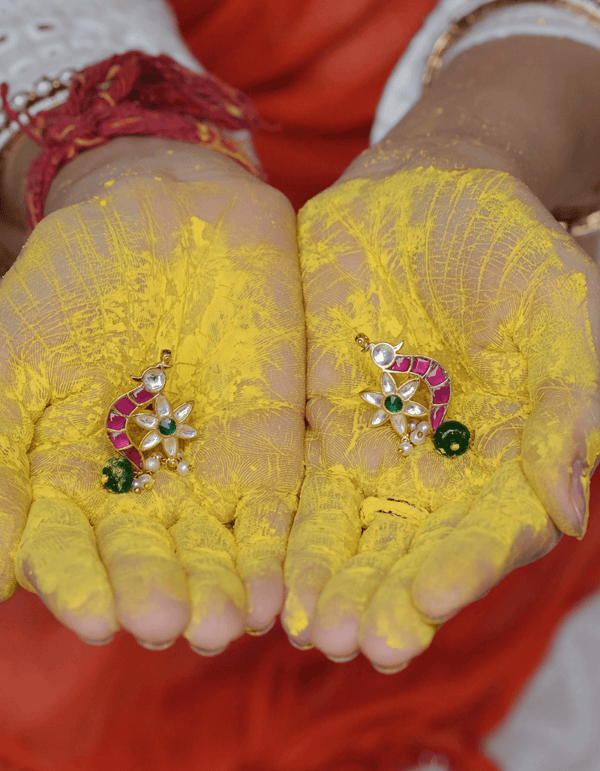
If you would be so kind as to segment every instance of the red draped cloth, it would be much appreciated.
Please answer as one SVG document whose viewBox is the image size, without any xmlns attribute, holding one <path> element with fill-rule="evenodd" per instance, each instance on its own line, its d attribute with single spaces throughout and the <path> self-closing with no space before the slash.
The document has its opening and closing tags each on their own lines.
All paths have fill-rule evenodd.
<svg viewBox="0 0 600 771">
<path fill-rule="evenodd" d="M 217 658 L 203 659 L 192 652 L 183 638 L 165 652 L 147 652 L 123 631 L 109 647 L 88 647 L 55 621 L 37 597 L 22 590 L 0 608 L 0 771 L 340 771 L 398 771 L 439 753 L 449 759 L 456 771 L 490 771 L 496 767 L 477 748 L 482 737 L 501 720 L 542 659 L 559 622 L 577 602 L 600 585 L 600 489 L 592 486 L 591 525 L 583 543 L 565 537 L 551 555 L 511 574 L 487 596 L 444 625 L 428 650 L 403 672 L 393 676 L 380 675 L 361 657 L 344 666 L 330 663 L 318 652 L 293 650 L 278 627 L 263 638 L 243 637 Z M 258 148 L 270 180 L 298 205 L 333 181 L 366 144 L 373 112 L 389 72 L 436 2 L 405 0 L 175 0 L 177 14 L 191 48 L 209 70 L 252 95 L 263 116 L 280 128 L 257 136 Z"/>
</svg>

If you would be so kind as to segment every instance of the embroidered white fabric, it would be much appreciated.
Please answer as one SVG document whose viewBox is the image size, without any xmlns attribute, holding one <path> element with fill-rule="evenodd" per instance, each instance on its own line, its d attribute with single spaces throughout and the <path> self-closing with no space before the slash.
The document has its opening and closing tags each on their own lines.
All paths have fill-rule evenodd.
<svg viewBox="0 0 600 771">
<path fill-rule="evenodd" d="M 0 0 L 0 79 L 8 82 L 11 94 L 30 90 L 32 84 L 42 77 L 54 78 L 66 69 L 77 70 L 115 54 L 138 49 L 152 55 L 166 53 L 188 68 L 200 72 L 204 70 L 189 51 L 179 35 L 175 18 L 166 4 L 161 0 L 66 0 Z"/>
<path fill-rule="evenodd" d="M 419 99 L 422 93 L 422 84 L 427 62 L 437 40 L 451 27 L 452 23 L 484 4 L 479 0 L 440 0 L 408 47 L 388 79 L 378 106 L 371 132 L 371 144 L 378 142 L 403 118 Z M 527 3 L 518 6 L 497 11 L 475 24 L 456 45 L 452 47 L 444 58 L 444 66 L 460 53 L 474 46 L 515 35 L 535 35 L 566 38 L 600 49 L 600 30 L 583 17 L 567 9 L 555 8 L 539 3 Z M 600 8 L 598 4 L 584 0 L 578 0 L 578 5 L 597 12 Z"/>
<path fill-rule="evenodd" d="M 140 50 L 150 55 L 167 54 L 191 70 L 201 73 L 206 71 L 190 52 L 180 35 L 174 14 L 164 0 L 42 0 L 0 0 L 0 81 L 8 82 L 11 98 L 20 93 L 31 91 L 35 83 L 43 77 L 53 79 L 67 70 L 76 71 L 115 54 L 133 50 Z M 225 132 L 228 136 L 242 144 L 242 148 L 254 163 L 258 163 L 248 130 Z M 11 133 L 8 129 L 0 133 L 0 147 L 6 142 Z M 54 105 L 64 100 L 67 92 L 61 92 L 51 101 Z M 50 104 L 40 103 L 32 112 L 50 107 Z"/>
</svg>

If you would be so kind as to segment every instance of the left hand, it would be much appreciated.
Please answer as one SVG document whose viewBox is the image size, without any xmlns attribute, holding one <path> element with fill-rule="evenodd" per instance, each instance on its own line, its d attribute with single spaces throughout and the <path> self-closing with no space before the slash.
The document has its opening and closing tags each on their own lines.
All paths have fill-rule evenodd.
<svg viewBox="0 0 600 771">
<path fill-rule="evenodd" d="M 598 270 L 521 181 L 494 168 L 465 168 L 464 158 L 445 166 L 417 147 L 391 172 L 378 168 L 381 149 L 368 150 L 347 177 L 308 203 L 299 214 L 299 232 L 308 335 L 307 473 L 286 556 L 287 599 L 282 619 L 290 638 L 299 646 L 314 644 L 334 660 L 348 660 L 361 650 L 380 671 L 395 671 L 427 647 L 440 623 L 483 595 L 512 570 L 546 554 L 557 544 L 561 532 L 581 537 L 585 529 L 589 477 L 600 448 L 600 283 Z M 372 342 L 405 343 L 401 353 L 420 354 L 438 360 L 451 376 L 452 394 L 447 420 L 459 420 L 472 431 L 472 447 L 463 456 L 447 459 L 434 450 L 430 436 L 407 457 L 398 455 L 400 439 L 389 423 L 370 428 L 369 421 L 376 408 L 359 399 L 361 390 L 379 391 L 380 371 L 354 341 L 357 332 L 367 333 Z"/>
</svg>

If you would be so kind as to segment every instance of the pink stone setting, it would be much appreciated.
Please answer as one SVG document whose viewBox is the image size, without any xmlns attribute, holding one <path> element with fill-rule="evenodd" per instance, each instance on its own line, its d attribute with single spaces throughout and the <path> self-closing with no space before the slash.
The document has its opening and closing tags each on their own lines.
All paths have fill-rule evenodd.
<svg viewBox="0 0 600 771">
<path fill-rule="evenodd" d="M 446 374 L 442 367 L 438 365 L 426 378 L 426 380 L 431 386 L 435 386 L 439 385 L 444 382 L 447 378 Z"/>
<path fill-rule="evenodd" d="M 394 363 L 390 368 L 390 370 L 395 371 L 404 372 L 409 370 L 412 358 L 413 357 L 397 357 Z"/>
<path fill-rule="evenodd" d="M 133 446 L 125 450 L 124 455 L 136 466 L 141 469 L 143 464 L 142 454 Z"/>
<path fill-rule="evenodd" d="M 108 436 L 111 441 L 117 450 L 122 450 L 130 446 L 131 442 L 125 432 L 120 433 L 114 433 Z"/>
<path fill-rule="evenodd" d="M 450 385 L 445 385 L 438 388 L 433 392 L 432 404 L 448 404 L 450 397 Z"/>
<path fill-rule="evenodd" d="M 137 405 L 126 396 L 124 396 L 117 401 L 114 405 L 114 409 L 123 414 L 128 416 L 133 412 Z"/>
<path fill-rule="evenodd" d="M 148 391 L 143 388 L 133 392 L 133 396 L 135 400 L 138 404 L 142 404 L 147 402 L 156 397 L 157 394 L 154 394 Z"/>
<path fill-rule="evenodd" d="M 431 363 L 430 359 L 417 358 L 412 364 L 411 371 L 419 375 L 424 375 L 427 371 Z"/>
<path fill-rule="evenodd" d="M 113 431 L 119 431 L 125 428 L 126 422 L 126 418 L 123 416 L 111 411 L 107 420 L 106 425 L 106 429 Z"/>
</svg>

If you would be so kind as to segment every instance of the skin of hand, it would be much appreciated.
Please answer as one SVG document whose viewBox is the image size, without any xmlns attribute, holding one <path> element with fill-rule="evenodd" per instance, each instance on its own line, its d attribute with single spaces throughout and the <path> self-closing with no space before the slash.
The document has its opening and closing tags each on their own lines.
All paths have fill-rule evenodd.
<svg viewBox="0 0 600 771">
<path fill-rule="evenodd" d="M 590 474 L 600 451 L 599 347 L 600 343 L 600 279 L 598 270 L 533 193 L 527 163 L 519 168 L 514 156 L 458 130 L 411 132 L 409 125 L 362 155 L 333 187 L 311 200 L 299 214 L 299 241 L 308 341 L 306 475 L 288 547 L 285 568 L 287 597 L 281 621 L 296 647 L 315 645 L 336 662 L 349 660 L 362 651 L 379 672 L 397 672 L 428 646 L 440 624 L 486 593 L 509 572 L 550 552 L 564 532 L 581 538 L 585 530 Z M 402 354 L 420 354 L 438 361 L 451 376 L 452 396 L 445 420 L 459 420 L 472 431 L 472 446 L 462 457 L 447 458 L 435 451 L 430 437 L 405 458 L 398 453 L 400 439 L 390 425 L 369 426 L 375 408 L 361 400 L 360 391 L 379 391 L 380 371 L 354 341 L 359 331 L 375 342 L 403 343 Z M 425 386 L 413 398 L 428 408 Z"/>
<path fill-rule="evenodd" d="M 0 595 L 5 600 L 19 585 L 37 593 L 55 617 L 89 643 L 107 642 L 121 626 L 146 646 L 161 649 L 183 634 L 196 652 L 213 655 L 246 630 L 260 632 L 271 625 L 283 602 L 282 560 L 302 474 L 305 344 L 294 213 L 286 198 L 216 151 L 184 143 L 140 137 L 119 139 L 83 155 L 60 172 L 50 192 L 45 215 L 0 285 L 0 328 L 3 392 L 0 425 Z M 159 362 L 161 349 L 172 349 L 173 360 L 164 393 L 173 408 L 192 399 L 195 407 L 185 422 L 198 429 L 198 438 L 183 443 L 184 456 L 193 466 L 188 477 L 160 469 L 152 490 L 116 495 L 103 490 L 101 477 L 105 459 L 116 456 L 103 428 L 110 403 L 135 386 L 130 377 Z"/>
</svg>

